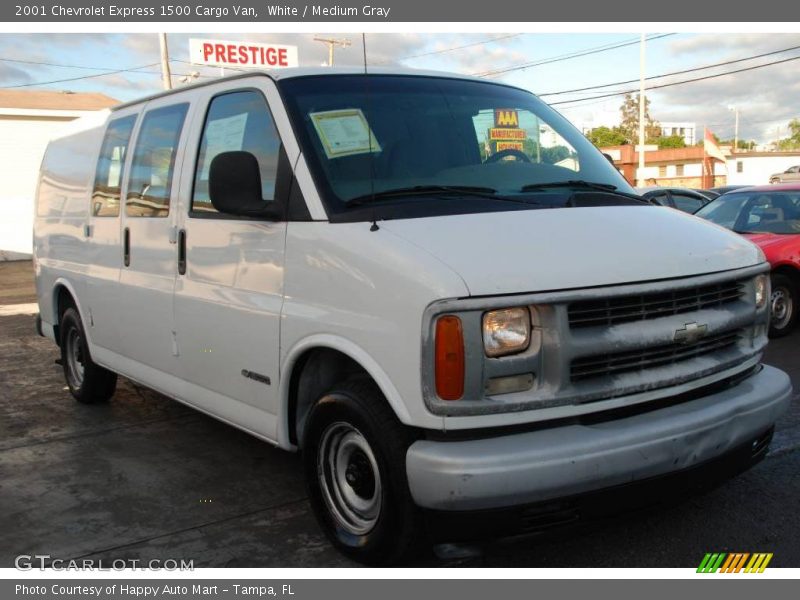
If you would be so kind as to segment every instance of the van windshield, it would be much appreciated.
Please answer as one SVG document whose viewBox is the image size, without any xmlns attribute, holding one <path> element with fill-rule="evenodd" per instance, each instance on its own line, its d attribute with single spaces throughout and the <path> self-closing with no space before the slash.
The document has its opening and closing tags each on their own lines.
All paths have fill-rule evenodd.
<svg viewBox="0 0 800 600">
<path fill-rule="evenodd" d="M 577 192 L 601 194 L 603 189 L 634 193 L 625 180 L 595 147 L 559 114 L 528 92 L 495 83 L 435 77 L 372 74 L 309 76 L 278 81 L 308 164 L 330 216 L 367 212 L 390 218 L 565 206 L 568 199 Z"/>
</svg>

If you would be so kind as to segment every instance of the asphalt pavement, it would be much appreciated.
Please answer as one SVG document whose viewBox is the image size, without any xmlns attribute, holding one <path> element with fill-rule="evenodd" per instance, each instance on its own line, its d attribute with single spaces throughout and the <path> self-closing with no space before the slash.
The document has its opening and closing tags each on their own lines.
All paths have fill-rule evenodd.
<svg viewBox="0 0 800 600">
<path fill-rule="evenodd" d="M 33 277 L 30 262 L 0 263 L 0 567 L 10 567 L 20 554 L 47 554 L 55 558 L 150 559 L 192 559 L 195 567 L 308 567 L 355 566 L 335 552 L 318 530 L 306 498 L 299 458 L 122 378 L 113 399 L 108 405 L 86 406 L 74 402 L 65 386 L 55 344 L 34 334 Z M 478 544 L 440 545 L 417 558 L 415 566 L 572 567 L 696 567 L 706 552 L 774 552 L 771 566 L 800 567 L 800 477 L 800 402 L 795 395 L 791 407 L 778 424 L 772 450 L 763 463 L 713 491 L 686 501 L 567 530 L 555 530 L 543 536 L 496 540 Z M 788 372 L 800 391 L 800 331 L 770 344 L 765 361 Z"/>
</svg>

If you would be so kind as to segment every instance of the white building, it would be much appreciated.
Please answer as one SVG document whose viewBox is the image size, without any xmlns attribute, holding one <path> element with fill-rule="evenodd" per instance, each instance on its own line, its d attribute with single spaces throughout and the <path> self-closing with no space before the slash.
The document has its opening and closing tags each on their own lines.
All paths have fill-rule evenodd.
<svg viewBox="0 0 800 600">
<path fill-rule="evenodd" d="M 31 253 L 34 198 L 38 171 L 48 141 L 60 132 L 66 124 L 75 119 L 115 105 L 119 101 L 99 93 L 77 93 L 56 91 L 0 90 L 0 172 L 2 179 L 0 190 L 0 260 L 29 257 Z"/>
<path fill-rule="evenodd" d="M 686 145 L 688 146 L 692 146 L 697 142 L 696 129 L 696 123 L 692 122 L 662 122 L 660 124 L 662 136 L 667 137 L 677 135 L 683 138 Z"/>
<path fill-rule="evenodd" d="M 769 183 L 769 177 L 774 174 L 780 173 L 793 166 L 800 165 L 800 151 L 793 151 L 789 152 L 743 152 L 728 156 L 728 172 L 727 183 L 731 185 L 763 185 Z"/>
</svg>

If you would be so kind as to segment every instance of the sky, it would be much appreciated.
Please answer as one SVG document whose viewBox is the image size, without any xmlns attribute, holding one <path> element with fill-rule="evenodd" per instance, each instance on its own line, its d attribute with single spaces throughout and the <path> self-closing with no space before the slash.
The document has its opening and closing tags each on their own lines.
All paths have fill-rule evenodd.
<svg viewBox="0 0 800 600">
<path fill-rule="evenodd" d="M 638 88 L 640 50 L 636 33 L 594 34 L 490 33 L 450 34 L 418 33 L 371 33 L 366 35 L 367 57 L 369 65 L 396 65 L 477 75 L 526 88 L 552 104 L 578 127 L 616 125 L 622 96 L 598 99 L 594 97 Z M 0 34 L 0 87 L 40 88 L 76 91 L 99 91 L 125 102 L 161 89 L 158 36 L 154 33 L 120 34 L 49 33 L 45 34 Z M 739 138 L 764 143 L 787 135 L 788 120 L 800 116 L 798 62 L 789 62 L 650 91 L 651 116 L 659 122 L 695 122 L 699 132 L 704 125 L 724 140 L 734 137 L 734 106 L 739 110 Z M 712 75 L 800 56 L 800 34 L 776 34 L 722 33 L 705 34 L 664 32 L 651 34 L 646 46 L 646 75 L 653 77 L 796 47 L 797 49 L 709 69 L 654 79 L 649 84 L 658 85 Z M 312 39 L 318 36 L 350 39 L 351 46 L 335 50 L 336 65 L 361 65 L 363 60 L 362 33 L 312 34 L 212 34 L 199 32 L 195 34 L 168 34 L 173 82 L 195 71 L 203 78 L 220 76 L 219 69 L 188 64 L 190 37 L 296 44 L 301 66 L 321 66 L 327 59 L 327 46 Z M 562 92 L 610 83 L 614 86 L 566 94 Z M 135 69 L 117 73 L 108 72 L 122 69 Z"/>
</svg>

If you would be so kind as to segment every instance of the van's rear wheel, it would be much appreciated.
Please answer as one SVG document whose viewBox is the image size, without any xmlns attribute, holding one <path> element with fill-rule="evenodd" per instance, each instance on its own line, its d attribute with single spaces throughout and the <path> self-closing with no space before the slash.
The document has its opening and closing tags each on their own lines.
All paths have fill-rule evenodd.
<svg viewBox="0 0 800 600">
<path fill-rule="evenodd" d="M 401 424 L 374 383 L 368 380 L 352 380 L 339 385 L 323 396 L 312 409 L 305 431 L 303 453 L 306 481 L 313 510 L 325 534 L 342 553 L 355 560 L 369 564 L 389 564 L 404 560 L 417 545 L 423 532 L 421 515 L 410 495 L 406 476 L 405 457 L 409 446 L 415 438 L 413 431 Z"/>
<path fill-rule="evenodd" d="M 118 376 L 94 363 L 91 357 L 82 323 L 77 310 L 71 307 L 64 312 L 60 324 L 60 342 L 62 363 L 67 384 L 71 393 L 79 402 L 90 404 L 108 401 L 114 393 Z"/>
</svg>

